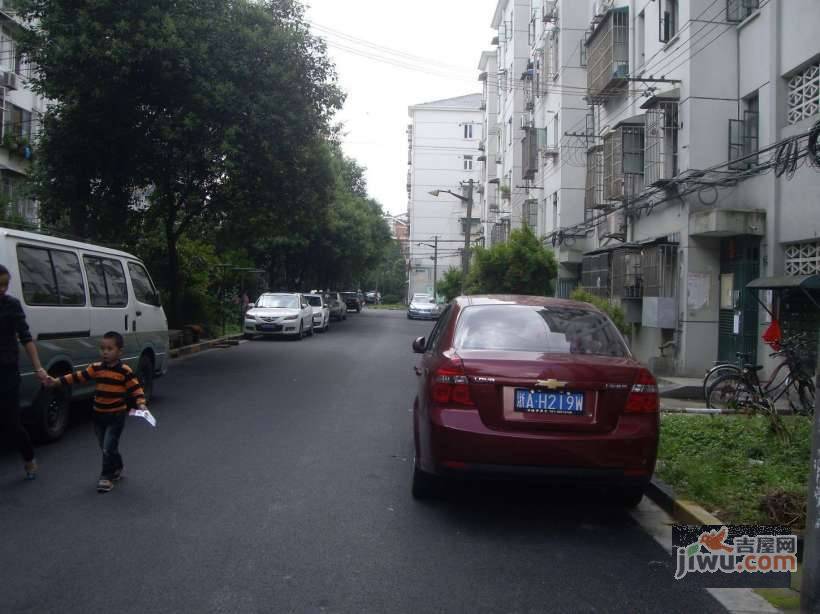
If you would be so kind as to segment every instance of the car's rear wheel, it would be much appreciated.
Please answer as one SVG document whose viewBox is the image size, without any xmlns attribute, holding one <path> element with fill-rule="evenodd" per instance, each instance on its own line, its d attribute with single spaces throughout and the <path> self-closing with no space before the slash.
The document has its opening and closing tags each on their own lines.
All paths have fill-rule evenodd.
<svg viewBox="0 0 820 614">
<path fill-rule="evenodd" d="M 149 356 L 143 355 L 138 362 L 137 375 L 143 391 L 146 403 L 150 403 L 153 394 L 154 372 L 154 362 Z"/>
<path fill-rule="evenodd" d="M 643 486 L 629 486 L 627 487 L 623 487 L 617 491 L 617 502 L 622 506 L 628 509 L 631 509 L 637 507 L 643 498 L 645 489 Z"/>
<path fill-rule="evenodd" d="M 436 476 L 420 470 L 416 465 L 414 457 L 413 464 L 413 470 L 411 492 L 414 499 L 421 500 L 433 499 L 439 497 L 441 490 L 440 479 Z"/>
</svg>

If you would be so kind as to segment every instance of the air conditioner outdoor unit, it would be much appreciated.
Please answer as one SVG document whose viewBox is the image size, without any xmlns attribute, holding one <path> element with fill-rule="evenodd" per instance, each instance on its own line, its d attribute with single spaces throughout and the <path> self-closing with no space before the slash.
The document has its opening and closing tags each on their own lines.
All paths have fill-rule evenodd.
<svg viewBox="0 0 820 614">
<path fill-rule="evenodd" d="M 16 74 L 12 72 L 4 72 L 3 74 L 2 85 L 8 89 L 14 90 L 18 89 L 18 83 Z"/>
</svg>

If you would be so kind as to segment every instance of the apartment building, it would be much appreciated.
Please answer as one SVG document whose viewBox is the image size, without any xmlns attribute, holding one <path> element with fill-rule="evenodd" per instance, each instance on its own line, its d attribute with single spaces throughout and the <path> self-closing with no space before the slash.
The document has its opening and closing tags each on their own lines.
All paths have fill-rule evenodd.
<svg viewBox="0 0 820 614">
<path fill-rule="evenodd" d="M 38 223 L 38 214 L 36 204 L 27 193 L 26 182 L 33 157 L 36 153 L 36 143 L 41 124 L 41 119 L 46 107 L 44 99 L 33 92 L 29 82 L 35 68 L 19 50 L 17 43 L 25 26 L 19 18 L 8 0 L 0 0 L 0 111 L 2 115 L 0 138 L 0 219 Z"/>
<path fill-rule="evenodd" d="M 631 342 L 635 353 L 661 373 L 698 376 L 717 359 L 734 361 L 736 352 L 744 351 L 765 364 L 767 353 L 759 338 L 774 312 L 788 329 L 818 330 L 820 312 L 808 294 L 798 291 L 760 292 L 765 310 L 746 284 L 759 277 L 820 274 L 820 177 L 809 165 L 779 177 L 765 164 L 773 159 L 772 146 L 804 133 L 820 118 L 820 53 L 816 34 L 820 29 L 820 7 L 811 0 L 619 0 L 582 3 L 589 12 L 584 44 L 588 111 L 576 127 L 563 124 L 564 145 L 585 147 L 586 165 L 583 225 L 558 224 L 566 237 L 586 233 L 580 284 L 592 292 L 620 303 L 635 326 Z"/>
<path fill-rule="evenodd" d="M 408 128 L 408 172 L 407 177 L 410 259 L 408 281 L 409 294 L 435 292 L 435 280 L 441 278 L 449 268 L 462 266 L 465 232 L 469 232 L 471 241 L 476 244 L 482 240 L 482 230 L 479 206 L 475 206 L 468 221 L 466 200 L 472 185 L 473 204 L 479 203 L 480 180 L 481 174 L 478 159 L 483 152 L 478 148 L 484 137 L 484 113 L 481 108 L 482 94 L 476 93 L 458 97 L 419 104 L 409 107 L 410 124 Z"/>
</svg>

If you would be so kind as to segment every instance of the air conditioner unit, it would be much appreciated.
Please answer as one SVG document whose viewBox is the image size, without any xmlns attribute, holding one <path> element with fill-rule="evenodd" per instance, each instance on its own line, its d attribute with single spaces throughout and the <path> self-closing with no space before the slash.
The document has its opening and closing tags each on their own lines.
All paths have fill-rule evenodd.
<svg viewBox="0 0 820 614">
<path fill-rule="evenodd" d="M 13 90 L 18 89 L 18 83 L 16 74 L 12 72 L 3 72 L 2 85 L 8 89 Z"/>
</svg>

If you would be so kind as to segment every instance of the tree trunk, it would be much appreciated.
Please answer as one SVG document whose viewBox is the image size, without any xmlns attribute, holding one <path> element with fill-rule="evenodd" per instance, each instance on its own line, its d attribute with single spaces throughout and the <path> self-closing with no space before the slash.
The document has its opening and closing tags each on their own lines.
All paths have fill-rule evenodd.
<svg viewBox="0 0 820 614">
<path fill-rule="evenodd" d="M 173 327 L 180 327 L 182 318 L 180 312 L 180 297 L 178 280 L 179 272 L 178 239 L 174 227 L 174 215 L 170 213 L 166 221 L 166 245 L 168 261 L 169 304 L 169 318 Z"/>
</svg>

